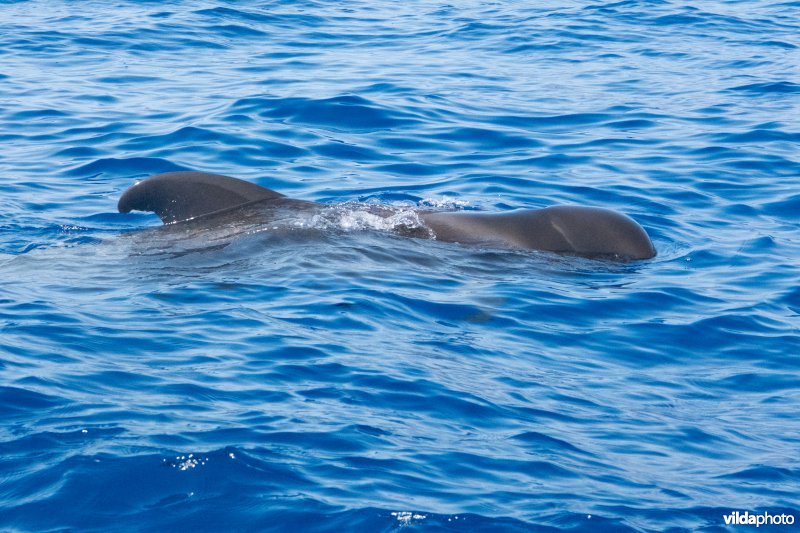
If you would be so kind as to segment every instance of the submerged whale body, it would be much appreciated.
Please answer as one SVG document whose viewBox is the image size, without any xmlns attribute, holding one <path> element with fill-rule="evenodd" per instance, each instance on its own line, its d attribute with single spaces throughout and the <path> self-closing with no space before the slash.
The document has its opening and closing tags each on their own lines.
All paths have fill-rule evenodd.
<svg viewBox="0 0 800 533">
<path fill-rule="evenodd" d="M 441 241 L 516 249 L 538 250 L 592 257 L 605 257 L 626 260 L 647 259 L 655 256 L 656 251 L 648 235 L 640 225 L 625 215 L 603 208 L 576 206 L 555 206 L 542 209 L 525 209 L 499 213 L 431 211 L 420 210 L 415 213 L 433 238 Z M 226 176 L 201 172 L 174 172 L 152 176 L 129 188 L 120 198 L 117 209 L 124 214 L 133 210 L 155 212 L 166 225 L 253 206 L 266 210 L 274 209 L 307 210 L 321 206 L 313 202 L 292 199 L 274 191 L 249 182 Z"/>
</svg>

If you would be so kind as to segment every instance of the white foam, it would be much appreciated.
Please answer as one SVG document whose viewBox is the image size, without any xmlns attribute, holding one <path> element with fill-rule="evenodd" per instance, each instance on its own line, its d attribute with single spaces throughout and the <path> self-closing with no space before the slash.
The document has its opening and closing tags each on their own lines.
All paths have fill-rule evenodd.
<svg viewBox="0 0 800 533">
<path fill-rule="evenodd" d="M 439 209 L 462 209 L 470 205 L 470 201 L 456 198 L 442 196 L 438 198 L 425 198 L 418 203 L 422 207 L 429 207 Z"/>
<path fill-rule="evenodd" d="M 365 204 L 348 203 L 324 208 L 307 219 L 293 219 L 292 226 L 300 228 L 307 228 L 328 230 L 359 231 L 371 230 L 376 231 L 397 231 L 420 230 L 429 231 L 420 218 L 416 210 L 407 206 L 382 206 L 378 207 Z"/>
<path fill-rule="evenodd" d="M 402 526 L 406 526 L 410 524 L 412 520 L 424 520 L 428 516 L 422 514 L 414 513 L 407 511 L 397 511 L 390 514 L 395 517 L 400 522 Z"/>
</svg>

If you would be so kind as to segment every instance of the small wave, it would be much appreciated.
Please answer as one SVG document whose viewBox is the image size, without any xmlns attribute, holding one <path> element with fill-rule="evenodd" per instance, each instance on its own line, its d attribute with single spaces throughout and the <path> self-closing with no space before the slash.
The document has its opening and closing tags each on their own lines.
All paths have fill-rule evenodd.
<svg viewBox="0 0 800 533">
<path fill-rule="evenodd" d="M 124 158 L 126 159 L 111 158 L 99 159 L 87 164 L 82 165 L 67 172 L 68 175 L 77 176 L 107 174 L 122 175 L 126 176 L 155 174 L 174 171 L 191 170 L 186 167 L 181 166 L 164 159 L 147 157 Z"/>
<path fill-rule="evenodd" d="M 105 76 L 97 78 L 97 81 L 101 83 L 116 84 L 139 84 L 149 82 L 161 81 L 162 78 L 152 76 L 130 75 L 124 76 Z"/>
<path fill-rule="evenodd" d="M 800 84 L 786 81 L 780 81 L 776 82 L 766 82 L 743 85 L 730 88 L 729 91 L 735 91 L 752 93 L 757 94 L 763 94 L 780 93 L 791 94 L 800 93 Z"/>
<path fill-rule="evenodd" d="M 290 98 L 247 98 L 238 100 L 231 108 L 238 114 L 256 114 L 262 117 L 284 120 L 291 123 L 317 126 L 340 131 L 376 131 L 407 127 L 418 123 L 419 119 L 409 112 L 385 107 L 360 96 L 344 95 L 325 99 L 314 99 L 294 97 Z"/>
<path fill-rule="evenodd" d="M 126 150 L 131 150 L 162 149 L 189 144 L 193 146 L 204 143 L 216 143 L 222 145 L 237 146 L 245 143 L 233 135 L 198 127 L 188 126 L 182 127 L 168 134 L 132 138 L 120 144 L 120 148 Z"/>
<path fill-rule="evenodd" d="M 29 110 L 16 111 L 8 117 L 14 121 L 20 121 L 20 122 L 32 120 L 69 116 L 69 114 L 61 110 L 55 109 L 33 109 Z"/>
</svg>

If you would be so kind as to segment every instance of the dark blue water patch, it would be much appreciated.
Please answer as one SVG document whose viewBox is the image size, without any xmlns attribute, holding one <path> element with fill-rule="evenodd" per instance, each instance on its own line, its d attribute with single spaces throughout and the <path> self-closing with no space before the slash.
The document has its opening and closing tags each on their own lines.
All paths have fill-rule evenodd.
<svg viewBox="0 0 800 533">
<path fill-rule="evenodd" d="M 80 137 L 82 141 L 87 142 L 101 144 L 103 140 L 110 139 L 101 134 L 106 134 L 121 133 L 128 129 L 131 125 L 115 122 L 104 124 L 94 124 L 86 126 L 76 127 L 72 127 L 64 130 L 59 133 L 65 137 Z M 78 147 L 73 147 L 77 149 Z"/>
<path fill-rule="evenodd" d="M 223 145 L 239 145 L 244 142 L 232 135 L 221 134 L 207 129 L 194 127 L 185 127 L 176 131 L 163 135 L 134 138 L 122 144 L 121 148 L 128 150 L 137 150 L 149 148 L 163 148 L 182 144 L 215 143 Z"/>
<path fill-rule="evenodd" d="M 336 159 L 344 159 L 357 162 L 365 162 L 386 160 L 391 158 L 374 150 L 363 147 L 345 144 L 344 142 L 333 142 L 314 146 L 313 151 L 319 155 Z"/>
<path fill-rule="evenodd" d="M 579 150 L 584 151 L 593 151 L 603 147 L 607 147 L 614 149 L 622 150 L 626 146 L 633 145 L 657 145 L 663 142 L 656 138 L 641 139 L 629 138 L 597 138 L 584 143 L 574 144 L 558 144 L 553 146 L 553 149 L 557 149 L 566 153 L 573 153 Z"/>
<path fill-rule="evenodd" d="M 793 195 L 786 198 L 764 204 L 762 208 L 764 212 L 773 216 L 778 216 L 794 222 L 800 222 L 800 195 Z"/>
<path fill-rule="evenodd" d="M 603 113 L 581 113 L 579 114 L 572 114 L 548 116 L 502 116 L 494 117 L 492 121 L 501 125 L 510 126 L 536 131 L 543 130 L 541 131 L 568 129 L 608 121 L 613 116 Z"/>
<path fill-rule="evenodd" d="M 692 15 L 688 14 L 683 14 L 679 15 L 667 15 L 655 18 L 650 22 L 658 26 L 668 26 L 675 25 L 679 26 L 700 25 L 705 25 L 708 23 L 707 18 L 703 16 L 703 14 Z"/>
<path fill-rule="evenodd" d="M 98 244 L 102 242 L 101 238 L 86 236 L 81 236 L 79 237 L 75 237 L 65 240 L 64 243 L 65 245 L 70 246 L 85 245 Z"/>
<path fill-rule="evenodd" d="M 67 174 L 73 176 L 97 176 L 103 174 L 107 174 L 131 176 L 144 176 L 148 175 L 175 171 L 190 170 L 189 168 L 180 166 L 166 160 L 157 158 L 135 158 L 124 159 L 110 158 L 97 160 L 92 162 L 70 170 Z"/>
<path fill-rule="evenodd" d="M 783 41 L 769 40 L 758 41 L 749 42 L 746 44 L 751 44 L 761 46 L 775 47 L 789 50 L 798 48 L 798 46 L 792 43 Z"/>
<path fill-rule="evenodd" d="M 729 143 L 755 143 L 777 141 L 785 141 L 791 143 L 797 143 L 800 139 L 800 133 L 769 129 L 761 129 L 761 128 L 742 133 L 718 134 L 716 135 L 718 142 Z"/>
<path fill-rule="evenodd" d="M 514 436 L 513 438 L 523 442 L 529 447 L 541 453 L 542 452 L 556 454 L 572 453 L 583 454 L 588 453 L 565 441 L 534 431 L 528 431 Z"/>
<path fill-rule="evenodd" d="M 37 120 L 58 117 L 63 117 L 68 116 L 66 112 L 54 109 L 33 109 L 31 110 L 17 111 L 10 115 L 8 119 L 19 121 Z"/>
<path fill-rule="evenodd" d="M 790 481 L 797 482 L 800 478 L 800 472 L 795 469 L 789 469 L 777 468 L 766 466 L 756 466 L 737 472 L 720 476 L 721 479 L 726 479 L 746 482 L 750 480 L 755 481 L 766 481 L 772 483 L 782 483 Z"/>
<path fill-rule="evenodd" d="M 257 10 L 240 9 L 236 9 L 225 7 L 217 7 L 195 11 L 197 14 L 205 16 L 212 20 L 229 19 L 252 22 L 272 26 L 292 28 L 303 27 L 318 27 L 326 20 L 322 17 L 317 16 L 307 11 L 296 13 L 271 13 L 261 12 Z"/>
<path fill-rule="evenodd" d="M 57 479 L 40 476 L 28 491 L 27 503 L 5 514 L 5 523 L 24 527 L 46 528 L 62 522 L 53 519 L 53 515 L 39 512 L 48 501 L 34 495 L 48 489 L 54 491 L 54 497 L 48 499 L 58 502 L 75 491 L 85 494 L 84 504 L 77 506 L 60 506 L 65 519 L 72 527 L 99 529 L 124 520 L 136 520 L 136 516 L 161 514 L 161 527 L 178 524 L 174 511 L 192 502 L 191 498 L 195 493 L 205 495 L 198 504 L 205 506 L 221 495 L 237 489 L 250 494 L 255 487 L 247 480 L 256 471 L 263 478 L 262 489 L 268 486 L 293 485 L 295 491 L 305 485 L 302 478 L 292 473 L 291 469 L 268 464 L 242 454 L 229 450 L 221 450 L 205 455 L 198 455 L 196 465 L 192 454 L 174 454 L 169 458 L 149 455 L 126 459 L 110 455 L 74 456 L 59 461 L 58 470 L 71 474 L 63 484 Z M 122 475 L 129 481 L 125 485 L 114 482 Z M 158 513 L 159 508 L 168 512 Z M 203 527 L 209 527 L 206 520 Z"/>
<path fill-rule="evenodd" d="M 82 159 L 100 155 L 103 151 L 89 147 L 82 146 L 80 147 L 72 147 L 61 150 L 55 153 L 53 157 L 78 158 Z"/>
<path fill-rule="evenodd" d="M 430 150 L 440 150 L 445 151 L 447 145 L 443 142 L 435 142 L 424 138 L 399 136 L 389 136 L 378 141 L 380 145 L 388 149 L 401 150 L 405 152 L 425 153 Z"/>
<path fill-rule="evenodd" d="M 793 377 L 787 377 L 782 373 L 762 373 L 757 374 L 751 373 L 738 374 L 731 376 L 717 382 L 715 386 L 731 389 L 747 390 L 756 393 L 770 392 L 771 393 L 782 393 L 796 389 L 796 382 Z"/>
<path fill-rule="evenodd" d="M 642 48 L 636 50 L 637 55 L 640 55 L 644 57 L 677 59 L 676 60 L 688 58 L 689 54 L 671 51 L 656 50 L 649 48 Z M 642 82 L 642 80 L 626 80 L 622 83 L 629 84 L 637 84 Z M 615 85 L 611 85 L 612 88 Z"/>
<path fill-rule="evenodd" d="M 244 38 L 264 38 L 267 34 L 259 30 L 247 26 L 235 24 L 230 24 L 226 25 L 217 25 L 209 26 L 208 29 L 218 35 L 237 39 Z"/>
<path fill-rule="evenodd" d="M 453 141 L 481 148 L 482 150 L 501 149 L 507 151 L 522 148 L 531 148 L 543 146 L 543 143 L 537 140 L 526 136 L 484 128 L 460 128 L 453 130 L 450 129 L 444 132 L 436 134 L 434 138 L 440 141 Z"/>
<path fill-rule="evenodd" d="M 4 236 L 3 242 L 7 253 L 24 254 L 36 249 L 47 248 L 56 245 L 63 245 L 76 238 L 81 242 L 96 242 L 103 231 L 95 225 L 89 224 L 85 227 L 76 224 L 77 220 L 73 220 L 68 224 L 51 224 L 43 227 L 16 222 L 8 222 L 0 223 L 0 235 Z M 36 209 L 47 210 L 49 206 L 27 206 L 27 210 Z M 115 220 L 115 217 L 99 217 L 104 221 Z M 118 230 L 114 229 L 108 235 L 116 234 Z"/>
<path fill-rule="evenodd" d="M 144 517 L 158 517 L 148 525 L 154 529 L 189 528 L 203 530 L 224 529 L 229 522 L 229 513 L 234 512 L 245 517 L 239 527 L 270 531 L 282 531 L 289 527 L 310 531 L 335 531 L 344 529 L 389 530 L 408 525 L 428 527 L 432 530 L 510 531 L 549 530 L 511 519 L 494 519 L 472 514 L 441 515 L 416 511 L 369 508 L 348 509 L 323 503 L 303 494 L 313 484 L 294 472 L 291 464 L 284 467 L 268 463 L 233 447 L 204 454 L 175 453 L 169 456 L 145 455 L 129 459 L 120 459 L 110 455 L 79 456 L 63 461 L 60 466 L 73 474 L 56 492 L 56 501 L 75 489 L 85 495 L 84 504 L 62 508 L 70 526 L 86 530 L 114 527 L 119 530 L 129 530 L 125 523 L 140 523 Z M 42 513 L 42 500 L 33 499 L 4 516 L 5 524 L 28 528 L 46 528 L 58 523 L 50 513 Z M 232 506 L 219 505 L 238 492 L 238 503 Z M 122 476 L 130 480 L 124 487 L 112 481 Z M 264 513 L 264 504 L 269 505 L 273 512 Z M 597 517 L 597 523 L 605 523 L 604 518 Z M 262 481 L 253 483 L 255 477 Z"/>
<path fill-rule="evenodd" d="M 699 159 L 707 159 L 711 160 L 730 159 L 735 158 L 738 154 L 737 150 L 733 148 L 721 146 L 704 146 L 704 147 L 693 150 L 688 154 Z"/>
<path fill-rule="evenodd" d="M 316 101 L 310 101 L 299 98 L 277 99 L 247 99 L 238 101 L 233 108 L 239 112 L 250 111 L 267 118 L 284 120 L 294 124 L 318 126 L 326 128 L 361 131 L 365 132 L 391 129 L 409 126 L 417 122 L 413 115 L 403 111 L 383 109 L 366 99 L 356 96 L 342 96 Z"/>
<path fill-rule="evenodd" d="M 777 155 L 771 155 L 751 154 L 745 153 L 744 155 L 747 159 L 743 158 L 736 160 L 724 161 L 720 163 L 721 167 L 739 170 L 753 171 L 772 172 L 782 176 L 789 176 L 796 175 L 798 166 L 797 162 L 792 159 L 788 159 Z"/>
<path fill-rule="evenodd" d="M 545 169 L 554 169 L 573 166 L 582 163 L 589 163 L 593 158 L 586 156 L 574 156 L 561 153 L 536 157 L 529 157 L 513 160 L 508 162 L 509 165 L 532 167 L 539 167 Z"/>
<path fill-rule="evenodd" d="M 253 120 L 254 119 L 245 115 L 235 114 L 234 115 L 230 115 L 226 116 L 223 120 L 236 123 L 237 122 L 252 122 Z"/>
<path fill-rule="evenodd" d="M 375 166 L 375 170 L 384 173 L 388 173 L 396 175 L 417 176 L 421 177 L 426 176 L 434 176 L 440 174 L 443 167 L 420 163 L 394 163 L 392 164 Z M 451 165 L 451 168 L 458 168 L 458 165 Z"/>
<path fill-rule="evenodd" d="M 625 130 L 636 130 L 640 129 L 649 128 L 657 125 L 657 123 L 649 120 L 637 119 L 633 119 L 629 120 L 625 120 L 616 122 L 607 123 L 606 126 L 614 129 Z"/>
<path fill-rule="evenodd" d="M 105 39 L 93 37 L 84 37 L 75 39 L 74 43 L 79 46 L 92 49 L 114 49 L 119 47 L 119 41 L 111 39 Z"/>
<path fill-rule="evenodd" d="M 146 76 L 131 75 L 127 76 L 123 76 L 103 77 L 97 78 L 97 81 L 101 83 L 118 84 L 137 84 L 160 81 L 162 78 L 151 76 Z"/>
<path fill-rule="evenodd" d="M 51 409 L 63 404 L 63 399 L 15 387 L 2 387 L 0 390 L 0 410 L 4 417 L 12 418 L 16 415 L 22 415 L 31 410 L 36 410 Z"/>
<path fill-rule="evenodd" d="M 800 86 L 799 84 L 787 81 L 777 81 L 775 82 L 770 82 L 756 83 L 738 86 L 730 88 L 729 90 L 757 94 L 782 93 L 787 94 L 800 93 Z"/>
</svg>

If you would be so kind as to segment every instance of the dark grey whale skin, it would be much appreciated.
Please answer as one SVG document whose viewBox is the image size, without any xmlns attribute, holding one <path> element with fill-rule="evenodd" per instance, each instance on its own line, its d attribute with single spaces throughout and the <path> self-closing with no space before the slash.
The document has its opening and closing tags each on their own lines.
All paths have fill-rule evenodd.
<svg viewBox="0 0 800 533">
<path fill-rule="evenodd" d="M 590 257 L 603 257 L 622 260 L 639 260 L 653 258 L 657 252 L 644 229 L 628 216 L 603 208 L 579 206 L 554 206 L 542 209 L 526 209 L 500 213 L 419 211 L 420 220 L 430 229 L 437 240 L 513 249 L 539 250 Z M 133 210 L 155 212 L 166 225 L 254 204 L 294 209 L 310 209 L 320 205 L 312 202 L 291 199 L 279 193 L 252 183 L 226 176 L 201 172 L 171 172 L 150 177 L 126 190 L 119 200 L 118 210 L 124 214 Z"/>
</svg>

